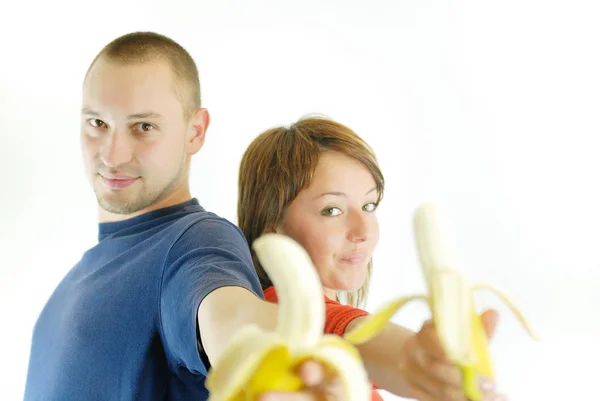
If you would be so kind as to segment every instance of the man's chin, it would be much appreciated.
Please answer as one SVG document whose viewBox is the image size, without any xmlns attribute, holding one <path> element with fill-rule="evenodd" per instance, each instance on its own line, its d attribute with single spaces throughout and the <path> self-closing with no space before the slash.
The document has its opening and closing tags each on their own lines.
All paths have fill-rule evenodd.
<svg viewBox="0 0 600 401">
<path fill-rule="evenodd" d="M 107 195 L 101 194 L 97 194 L 97 201 L 99 206 L 106 211 L 113 214 L 124 215 L 128 215 L 134 213 L 138 211 L 145 206 L 139 202 L 132 202 L 128 197 L 111 194 Z"/>
</svg>

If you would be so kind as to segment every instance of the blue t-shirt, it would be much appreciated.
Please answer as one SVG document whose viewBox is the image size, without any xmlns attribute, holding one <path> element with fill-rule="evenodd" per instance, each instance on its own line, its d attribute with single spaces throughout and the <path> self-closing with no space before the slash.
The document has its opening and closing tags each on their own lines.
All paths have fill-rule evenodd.
<svg viewBox="0 0 600 401">
<path fill-rule="evenodd" d="M 24 399 L 28 401 L 191 400 L 204 400 L 209 397 L 204 382 L 210 364 L 200 348 L 197 327 L 197 309 L 204 297 L 217 288 L 225 286 L 245 287 L 263 299 L 259 280 L 254 270 L 247 242 L 239 229 L 228 221 L 204 210 L 195 198 L 182 204 L 158 210 L 121 222 L 99 224 L 99 243 L 85 253 L 77 265 L 72 268 L 52 294 L 37 320 L 34 330 Z"/>
</svg>

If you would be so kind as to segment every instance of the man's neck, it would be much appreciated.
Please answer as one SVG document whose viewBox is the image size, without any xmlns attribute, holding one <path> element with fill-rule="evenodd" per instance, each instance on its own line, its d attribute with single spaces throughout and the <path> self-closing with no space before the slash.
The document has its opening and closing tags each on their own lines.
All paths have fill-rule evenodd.
<svg viewBox="0 0 600 401">
<path fill-rule="evenodd" d="M 107 211 L 98 204 L 98 219 L 99 223 L 103 223 L 123 221 L 157 210 L 176 205 L 181 204 L 191 199 L 191 194 L 188 186 L 181 186 L 165 197 L 145 208 L 130 214 L 125 215 L 112 213 Z"/>
</svg>

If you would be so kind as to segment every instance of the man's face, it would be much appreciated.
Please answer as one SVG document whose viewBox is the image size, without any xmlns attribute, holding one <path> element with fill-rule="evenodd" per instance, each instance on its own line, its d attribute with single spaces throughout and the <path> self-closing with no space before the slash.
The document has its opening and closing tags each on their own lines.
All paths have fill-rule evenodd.
<svg viewBox="0 0 600 401">
<path fill-rule="evenodd" d="M 186 167 L 186 141 L 190 128 L 184 117 L 184 109 L 176 93 L 173 75 L 167 63 L 158 61 L 144 64 L 124 65 L 99 59 L 91 69 L 84 84 L 81 126 L 81 145 L 87 175 L 93 187 L 100 206 L 107 211 L 116 214 L 132 214 L 157 202 L 170 194 L 181 184 Z"/>
</svg>

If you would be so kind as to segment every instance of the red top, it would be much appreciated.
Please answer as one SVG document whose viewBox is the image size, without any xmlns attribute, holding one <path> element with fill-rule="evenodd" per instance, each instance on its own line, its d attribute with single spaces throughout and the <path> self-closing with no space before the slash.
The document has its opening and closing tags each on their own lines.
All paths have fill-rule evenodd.
<svg viewBox="0 0 600 401">
<path fill-rule="evenodd" d="M 324 332 L 327 334 L 334 334 L 342 337 L 345 333 L 347 325 L 354 319 L 363 316 L 369 316 L 368 312 L 346 305 L 344 305 L 325 296 L 325 325 Z M 264 294 L 265 300 L 273 303 L 277 303 L 278 299 L 275 288 L 272 286 L 264 290 Z M 384 401 L 377 391 L 377 387 L 373 385 L 372 401 Z"/>
</svg>

